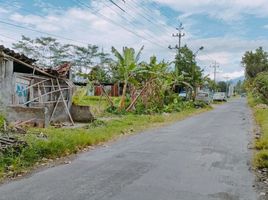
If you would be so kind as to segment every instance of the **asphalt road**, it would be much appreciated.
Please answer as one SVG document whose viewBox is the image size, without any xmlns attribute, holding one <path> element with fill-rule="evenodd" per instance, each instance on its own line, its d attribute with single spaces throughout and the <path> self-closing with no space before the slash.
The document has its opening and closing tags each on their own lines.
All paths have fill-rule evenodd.
<svg viewBox="0 0 268 200">
<path fill-rule="evenodd" d="M 245 99 L 237 99 L 216 108 L 215 110 L 192 117 L 169 126 L 153 130 L 118 140 L 107 147 L 101 147 L 81 155 L 70 164 L 54 167 L 35 174 L 28 178 L 0 186 L 0 200 L 6 200 L 257 200 L 256 194 L 252 186 L 254 182 L 254 175 L 248 170 L 251 154 L 247 147 L 251 137 L 252 127 L 252 122 L 249 109 L 246 105 Z"/>
</svg>

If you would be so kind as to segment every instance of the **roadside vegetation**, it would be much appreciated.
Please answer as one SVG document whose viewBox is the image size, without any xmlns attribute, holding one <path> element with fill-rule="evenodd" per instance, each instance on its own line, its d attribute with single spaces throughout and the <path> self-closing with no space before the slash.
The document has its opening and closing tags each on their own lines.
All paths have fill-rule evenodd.
<svg viewBox="0 0 268 200">
<path fill-rule="evenodd" d="M 145 130 L 146 128 L 162 126 L 165 124 L 180 120 L 190 116 L 196 114 L 209 110 L 210 108 L 199 109 L 192 108 L 169 114 L 141 115 L 128 114 L 107 121 L 97 120 L 92 123 L 88 124 L 81 128 L 56 128 L 52 127 L 45 129 L 29 129 L 26 135 L 22 136 L 28 145 L 18 150 L 10 149 L 0 156 L 0 180 L 9 177 L 15 177 L 20 174 L 26 173 L 31 169 L 43 163 L 47 163 L 50 159 L 54 159 L 58 158 L 79 152 L 90 146 L 98 145 L 119 137 L 119 136 L 132 134 L 139 131 Z"/>
<path fill-rule="evenodd" d="M 257 137 L 255 144 L 256 152 L 254 158 L 254 166 L 260 169 L 264 168 L 268 168 L 268 53 L 266 52 L 260 47 L 254 52 L 246 52 L 242 60 L 242 64 L 244 65 L 246 73 L 246 87 L 248 91 L 248 101 L 250 106 L 252 107 L 256 122 L 260 128 L 260 135 L 255 136 Z"/>
<path fill-rule="evenodd" d="M 43 38 L 31 39 L 23 36 L 22 41 L 14 44 L 14 48 L 30 57 L 34 55 L 37 59 L 39 55 L 44 55 L 43 49 L 46 49 L 45 55 L 48 55 L 39 59 L 38 64 L 48 67 L 50 63 L 58 64 L 69 59 L 73 66 L 74 78 L 82 81 L 85 85 L 76 89 L 75 95 L 73 97 L 73 104 L 83 106 L 89 106 L 95 117 L 95 121 L 84 124 L 78 127 L 64 127 L 57 128 L 52 126 L 44 129 L 40 129 L 25 127 L 25 134 L 18 134 L 12 128 L 12 123 L 7 127 L 10 133 L 15 136 L 17 140 L 22 141 L 22 145 L 15 148 L 8 148 L 1 152 L 0 159 L 0 179 L 17 176 L 18 174 L 22 174 L 48 160 L 63 157 L 67 155 L 74 154 L 88 147 L 101 144 L 119 137 L 120 136 L 143 130 L 150 127 L 155 127 L 181 119 L 211 109 L 204 101 L 195 101 L 196 95 L 199 89 L 215 90 L 216 84 L 206 76 L 203 75 L 203 70 L 197 65 L 194 53 L 186 46 L 182 47 L 180 53 L 173 62 L 159 61 L 154 55 L 146 61 L 141 61 L 140 58 L 144 47 L 142 47 L 136 52 L 134 48 L 124 47 L 122 51 L 112 47 L 113 58 L 108 53 L 100 52 L 98 47 L 94 45 L 89 45 L 86 47 L 82 47 L 71 45 L 61 45 L 56 39 L 50 38 Z M 104 84 L 117 84 L 120 88 L 120 93 L 118 97 L 111 97 L 104 88 Z M 93 96 L 95 86 L 102 88 L 101 96 Z M 187 94 L 184 98 L 178 95 L 181 90 Z M 0 119 L 0 127 L 4 122 L 4 118 Z"/>
</svg>

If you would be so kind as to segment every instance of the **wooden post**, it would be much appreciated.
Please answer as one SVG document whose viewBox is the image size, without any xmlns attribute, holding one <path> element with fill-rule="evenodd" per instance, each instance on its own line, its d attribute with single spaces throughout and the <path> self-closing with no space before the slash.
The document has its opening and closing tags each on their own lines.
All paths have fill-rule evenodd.
<svg viewBox="0 0 268 200">
<path fill-rule="evenodd" d="M 61 97 L 61 95 L 59 95 L 58 99 L 52 113 L 50 119 L 49 120 L 49 124 L 51 122 L 57 107 L 58 107 L 58 104 Z M 64 99 L 63 100 L 64 102 Z"/>
<path fill-rule="evenodd" d="M 72 125 L 74 125 L 74 122 L 70 113 L 69 110 L 68 106 L 63 95 L 60 84 L 58 78 L 56 78 L 59 90 L 60 90 L 60 96 L 62 97 L 63 101 L 64 104 L 66 109 L 67 113 L 68 114 L 71 121 Z"/>
</svg>

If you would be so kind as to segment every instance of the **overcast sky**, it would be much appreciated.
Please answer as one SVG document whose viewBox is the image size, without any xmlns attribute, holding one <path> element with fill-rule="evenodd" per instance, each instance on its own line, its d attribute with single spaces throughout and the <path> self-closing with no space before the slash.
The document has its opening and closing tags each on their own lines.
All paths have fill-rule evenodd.
<svg viewBox="0 0 268 200">
<path fill-rule="evenodd" d="M 155 55 L 160 59 L 164 59 L 170 61 L 174 58 L 175 52 L 166 48 L 170 45 L 175 45 L 179 40 L 171 36 L 175 32 L 180 20 L 184 26 L 185 37 L 182 40 L 182 45 L 186 44 L 195 52 L 200 46 L 204 46 L 204 50 L 198 53 L 197 58 L 198 64 L 205 69 L 205 74 L 212 73 L 212 68 L 208 67 L 217 61 L 220 66 L 218 77 L 220 79 L 227 76 L 234 78 L 244 75 L 244 73 L 240 63 L 243 53 L 248 50 L 253 50 L 260 46 L 268 49 L 268 5 L 267 0 L 191 0 L 184 1 L 180 0 L 124 0 L 112 0 L 120 6 L 119 8 L 112 4 L 110 0 L 18 0 L 14 1 L 10 0 L 0 0 L 0 43 L 10 47 L 12 43 L 20 38 L 22 34 L 33 37 L 40 36 L 44 36 L 48 33 L 58 37 L 59 40 L 65 43 L 75 43 L 81 45 L 86 45 L 87 43 L 99 45 L 110 52 L 111 46 L 122 48 L 122 46 L 130 46 L 138 49 L 144 44 L 143 59 L 148 60 L 151 55 Z M 10 24 L 19 25 L 23 27 L 28 27 L 32 30 L 28 30 Z M 39 32 L 31 31 L 38 30 Z"/>
</svg>

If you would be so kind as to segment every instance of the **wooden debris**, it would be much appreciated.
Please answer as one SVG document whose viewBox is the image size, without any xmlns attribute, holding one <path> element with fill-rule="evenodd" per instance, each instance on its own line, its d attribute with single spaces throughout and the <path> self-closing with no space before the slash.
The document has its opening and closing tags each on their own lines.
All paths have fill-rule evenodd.
<svg viewBox="0 0 268 200">
<path fill-rule="evenodd" d="M 9 136 L 0 136 L 0 152 L 4 152 L 7 149 L 11 149 L 9 148 L 16 150 L 14 151 L 18 151 L 21 147 L 25 147 L 27 144 L 26 142 L 18 140 L 17 138 Z"/>
</svg>

